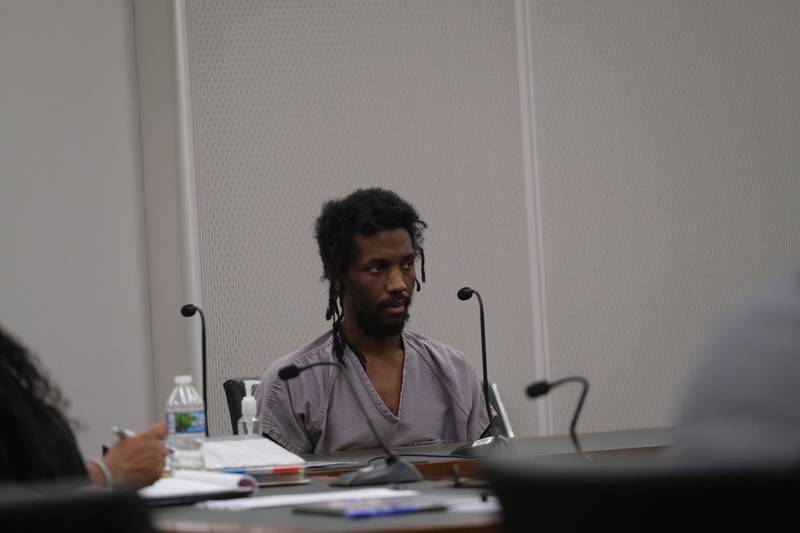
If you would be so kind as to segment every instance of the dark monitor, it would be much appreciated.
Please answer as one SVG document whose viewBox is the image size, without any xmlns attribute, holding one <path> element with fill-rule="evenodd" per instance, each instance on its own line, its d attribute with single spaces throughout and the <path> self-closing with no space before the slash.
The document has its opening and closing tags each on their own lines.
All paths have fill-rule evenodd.
<svg viewBox="0 0 800 533">
<path fill-rule="evenodd" d="M 604 462 L 581 460 L 577 457 L 530 460 L 495 460 L 485 466 L 485 473 L 494 487 L 502 505 L 507 531 L 743 531 L 765 531 L 796 523 L 800 476 L 796 467 L 768 463 L 707 465 L 670 463 L 664 461 Z"/>
<path fill-rule="evenodd" d="M 143 501 L 132 491 L 97 489 L 64 485 L 10 485 L 0 484 L 0 530 L 11 532 L 17 531 L 34 532 L 73 531 L 111 531 L 123 533 L 149 533 L 153 531 L 147 509 Z"/>
</svg>

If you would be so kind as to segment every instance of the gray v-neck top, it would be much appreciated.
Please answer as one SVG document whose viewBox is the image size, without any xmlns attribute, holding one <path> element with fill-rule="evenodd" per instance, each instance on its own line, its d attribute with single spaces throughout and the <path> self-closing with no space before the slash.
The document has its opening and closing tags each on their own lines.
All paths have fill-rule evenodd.
<svg viewBox="0 0 800 533">
<path fill-rule="evenodd" d="M 402 334 L 405 352 L 400 402 L 397 417 L 387 408 L 374 388 L 358 358 L 349 347 L 345 347 L 345 369 L 378 432 L 390 448 L 449 442 L 462 442 L 478 438 L 489 424 L 479 378 L 462 353 L 444 344 L 424 336 L 407 331 Z M 290 364 L 302 366 L 321 361 L 335 361 L 332 346 L 332 333 L 328 332 L 301 349 L 280 358 L 270 365 L 255 392 L 262 432 L 270 438 L 295 453 L 322 453 L 379 447 L 345 381 L 338 375 L 340 370 L 332 366 L 320 366 L 307 370 L 286 383 L 277 377 L 279 369 Z"/>
</svg>

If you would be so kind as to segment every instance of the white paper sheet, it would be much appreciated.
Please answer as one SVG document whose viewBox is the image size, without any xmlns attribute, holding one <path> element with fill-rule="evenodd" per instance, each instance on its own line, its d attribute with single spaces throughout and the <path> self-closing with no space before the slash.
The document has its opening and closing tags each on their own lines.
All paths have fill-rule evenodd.
<svg viewBox="0 0 800 533">
<path fill-rule="evenodd" d="M 300 505 L 333 501 L 354 500 L 377 498 L 395 498 L 413 496 L 418 496 L 420 492 L 412 490 L 397 490 L 385 488 L 365 488 L 348 490 L 286 495 L 280 495 L 201 502 L 196 505 L 208 509 L 237 511 L 259 508 Z"/>
<path fill-rule="evenodd" d="M 443 500 L 447 506 L 448 512 L 457 513 L 489 512 L 496 513 L 502 512 L 499 502 L 496 496 L 491 496 L 484 500 L 478 496 L 469 496 L 471 497 L 448 498 Z"/>
<path fill-rule="evenodd" d="M 250 438 L 216 439 L 206 439 L 203 445 L 202 452 L 206 469 L 212 470 L 282 465 L 300 465 L 305 463 L 304 459 L 273 442 L 265 438 Z"/>
<path fill-rule="evenodd" d="M 247 475 L 185 470 L 178 470 L 172 476 L 159 479 L 152 485 L 139 490 L 139 495 L 146 499 L 153 499 L 191 495 L 212 494 L 237 490 L 248 494 L 253 492 L 257 486 L 256 480 L 252 477 Z"/>
</svg>

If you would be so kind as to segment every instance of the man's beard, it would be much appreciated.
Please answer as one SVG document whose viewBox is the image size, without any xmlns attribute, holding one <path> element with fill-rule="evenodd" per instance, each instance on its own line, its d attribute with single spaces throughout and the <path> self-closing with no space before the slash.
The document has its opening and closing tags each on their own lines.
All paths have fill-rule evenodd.
<svg viewBox="0 0 800 533">
<path fill-rule="evenodd" d="M 382 302 L 377 309 L 366 309 L 356 305 L 356 314 L 355 319 L 360 329 L 367 335 L 371 337 L 380 338 L 390 337 L 398 335 L 402 332 L 409 317 L 409 310 L 411 303 L 411 297 L 404 300 L 405 309 L 403 315 L 398 319 L 388 323 L 382 320 L 380 312 L 383 307 L 387 307 L 391 305 L 391 301 Z"/>
</svg>

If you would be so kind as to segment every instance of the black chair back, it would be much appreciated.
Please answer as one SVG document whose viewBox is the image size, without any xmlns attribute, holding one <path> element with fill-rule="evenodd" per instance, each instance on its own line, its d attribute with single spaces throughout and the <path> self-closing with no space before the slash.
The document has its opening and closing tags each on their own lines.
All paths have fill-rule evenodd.
<svg viewBox="0 0 800 533">
<path fill-rule="evenodd" d="M 252 396 L 260 382 L 260 378 L 232 378 L 225 381 L 223 385 L 228 406 L 233 434 L 238 436 L 238 422 L 241 416 L 241 402 L 247 393 Z"/>
</svg>

